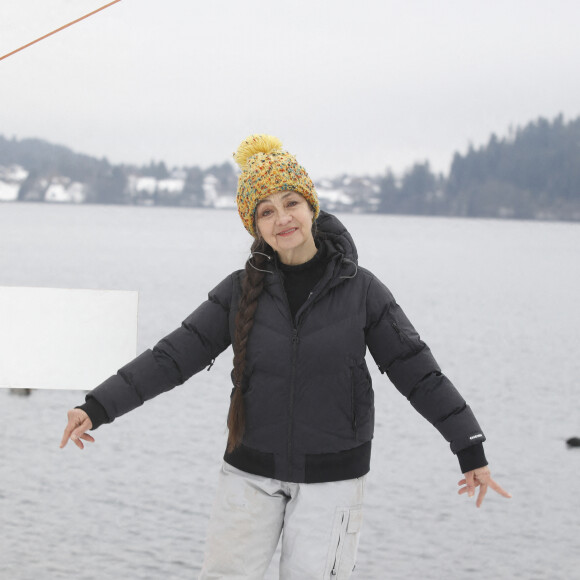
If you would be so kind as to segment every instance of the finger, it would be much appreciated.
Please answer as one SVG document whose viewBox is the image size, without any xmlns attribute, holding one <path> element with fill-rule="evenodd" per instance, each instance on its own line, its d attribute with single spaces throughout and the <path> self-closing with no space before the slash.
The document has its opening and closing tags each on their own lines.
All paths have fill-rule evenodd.
<svg viewBox="0 0 580 580">
<path fill-rule="evenodd" d="M 78 423 L 77 421 L 69 419 L 67 426 L 65 428 L 61 442 L 60 447 L 61 448 L 65 447 L 73 432 Z"/>
<path fill-rule="evenodd" d="M 465 479 L 458 481 L 458 485 L 460 486 L 464 485 L 468 485 L 466 479 Z M 473 487 L 475 487 L 479 486 L 481 482 L 476 479 L 475 478 L 473 485 Z"/>
<path fill-rule="evenodd" d="M 461 488 L 458 490 L 458 494 L 461 495 L 469 492 L 470 488 L 466 485 L 465 486 Z M 474 484 L 473 490 L 475 493 L 475 488 L 476 488 L 481 485 L 479 481 L 478 483 L 477 480 Z"/>
<path fill-rule="evenodd" d="M 85 432 L 89 426 L 90 421 L 83 421 L 81 425 L 72 431 L 71 437 L 70 437 L 73 441 L 81 450 L 84 446 L 81 439 L 88 441 L 94 442 L 92 436 Z"/>
<path fill-rule="evenodd" d="M 512 497 L 510 493 L 506 491 L 498 484 L 492 479 L 490 477 L 489 485 L 492 489 L 502 496 L 507 498 L 511 498 Z"/>
<path fill-rule="evenodd" d="M 64 431 L 63 436 L 63 437 L 60 444 L 60 448 L 64 448 L 66 445 L 70 437 L 72 427 L 69 428 L 68 424 Z"/>
<path fill-rule="evenodd" d="M 476 507 L 480 508 L 482 504 L 484 499 L 487 492 L 487 488 L 488 488 L 487 484 L 481 484 L 480 489 L 476 503 Z"/>
<path fill-rule="evenodd" d="M 84 421 L 81 423 L 76 425 L 71 436 L 71 437 L 74 436 L 74 438 L 78 438 L 82 435 L 87 434 L 86 432 L 88 431 L 91 425 L 89 421 Z"/>
<path fill-rule="evenodd" d="M 467 472 L 469 473 L 464 474 L 466 482 L 468 496 L 472 498 L 475 492 L 475 484 L 474 475 L 473 471 Z"/>
<path fill-rule="evenodd" d="M 71 438 L 73 430 L 81 425 L 88 420 L 88 416 L 85 412 L 77 409 L 72 409 L 67 412 L 67 417 L 68 421 L 64 431 L 60 446 L 62 448 L 66 445 L 69 439 Z M 87 421 L 90 423 L 90 420 Z M 89 425 L 92 426 L 92 423 Z"/>
</svg>

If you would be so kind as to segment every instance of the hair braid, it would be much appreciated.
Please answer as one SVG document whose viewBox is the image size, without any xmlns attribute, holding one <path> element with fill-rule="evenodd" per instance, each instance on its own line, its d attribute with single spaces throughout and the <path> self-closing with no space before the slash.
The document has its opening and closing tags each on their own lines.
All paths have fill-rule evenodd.
<svg viewBox="0 0 580 580">
<path fill-rule="evenodd" d="M 246 274 L 242 282 L 242 291 L 237 314 L 235 320 L 233 375 L 234 389 L 227 420 L 228 432 L 227 452 L 230 453 L 241 443 L 245 428 L 245 410 L 242 387 L 245 368 L 248 338 L 254 322 L 254 316 L 258 303 L 258 299 L 264 287 L 265 272 L 256 270 L 256 268 L 264 269 L 268 258 L 256 252 L 267 253 L 269 246 L 260 238 L 256 238 L 251 247 L 252 257 L 250 258 L 255 268 L 246 262 L 245 270 Z"/>
</svg>

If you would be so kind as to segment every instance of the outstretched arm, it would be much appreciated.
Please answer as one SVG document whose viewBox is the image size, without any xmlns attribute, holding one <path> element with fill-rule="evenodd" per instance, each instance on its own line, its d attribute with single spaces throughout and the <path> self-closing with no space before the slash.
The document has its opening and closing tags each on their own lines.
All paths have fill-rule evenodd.
<svg viewBox="0 0 580 580">
<path fill-rule="evenodd" d="M 86 429 L 97 429 L 102 423 L 107 423 L 141 405 L 146 401 L 184 382 L 194 374 L 211 365 L 214 359 L 230 345 L 229 310 L 233 288 L 234 275 L 230 275 L 208 294 L 208 299 L 183 321 L 180 327 L 158 342 L 155 347 L 144 352 L 87 394 L 85 404 L 68 412 L 68 424 L 60 447 L 65 446 L 70 437 L 80 449 L 84 448 L 81 440 L 93 442 L 93 438 L 85 433 Z"/>
<path fill-rule="evenodd" d="M 459 489 L 458 494 L 461 495 L 467 493 L 469 498 L 474 496 L 476 487 L 480 487 L 479 493 L 475 504 L 479 508 L 482 504 L 488 489 L 488 487 L 506 498 L 513 497 L 492 479 L 488 465 L 480 468 L 464 473 L 464 478 L 458 482 L 458 486 L 464 486 Z"/>
<path fill-rule="evenodd" d="M 480 467 L 486 463 L 480 443 L 485 442 L 485 437 L 471 409 L 452 383 L 442 372 L 429 348 L 421 338 L 387 287 L 374 277 L 368 288 L 366 305 L 367 309 L 366 340 L 370 352 L 382 373 L 386 373 L 393 384 L 418 412 L 436 428 L 450 444 L 451 451 L 456 454 L 465 450 L 464 456 L 472 456 L 480 449 L 479 457 L 467 457 L 469 463 L 465 465 L 465 457 L 459 457 L 462 474 L 473 468 Z"/>
</svg>

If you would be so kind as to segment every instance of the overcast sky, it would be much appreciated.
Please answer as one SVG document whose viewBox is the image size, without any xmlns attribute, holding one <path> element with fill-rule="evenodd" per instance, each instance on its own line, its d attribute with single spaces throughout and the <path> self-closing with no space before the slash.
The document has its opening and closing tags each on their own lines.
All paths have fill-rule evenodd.
<svg viewBox="0 0 580 580">
<path fill-rule="evenodd" d="M 504 137 L 510 126 L 519 126 L 540 116 L 551 118 L 562 112 L 567 120 L 580 116 L 580 3 L 576 0 L 437 0 L 323 0 L 242 0 L 123 0 L 104 11 L 0 63 L 0 133 L 6 137 L 39 137 L 115 163 L 147 163 L 154 158 L 170 165 L 209 165 L 227 160 L 243 138 L 254 131 L 275 134 L 315 178 L 346 173 L 383 173 L 387 166 L 399 173 L 417 161 L 429 160 L 435 170 L 447 172 L 454 152 L 485 143 L 492 132 Z M 106 0 L 2 0 L 0 11 L 0 56 L 104 4 Z"/>
</svg>

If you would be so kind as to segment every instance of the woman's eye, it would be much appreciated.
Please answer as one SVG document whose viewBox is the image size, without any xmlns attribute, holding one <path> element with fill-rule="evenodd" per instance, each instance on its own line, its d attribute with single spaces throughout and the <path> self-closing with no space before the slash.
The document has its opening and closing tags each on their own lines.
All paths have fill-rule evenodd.
<svg viewBox="0 0 580 580">
<path fill-rule="evenodd" d="M 260 213 L 260 217 L 268 217 L 273 212 L 270 210 L 264 210 Z"/>
<path fill-rule="evenodd" d="M 296 205 L 298 205 L 298 201 L 294 200 L 290 201 L 289 201 L 287 205 L 288 207 L 292 207 Z"/>
</svg>

